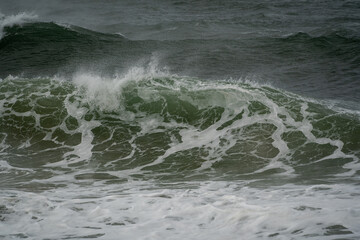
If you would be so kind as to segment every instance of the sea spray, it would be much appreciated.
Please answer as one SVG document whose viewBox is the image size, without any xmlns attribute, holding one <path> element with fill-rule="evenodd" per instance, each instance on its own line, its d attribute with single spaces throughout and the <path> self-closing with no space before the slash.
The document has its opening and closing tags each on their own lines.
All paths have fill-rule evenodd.
<svg viewBox="0 0 360 240">
<path fill-rule="evenodd" d="M 15 25 L 20 25 L 24 23 L 32 21 L 38 18 L 38 16 L 32 13 L 28 13 L 25 12 L 14 15 L 10 15 L 6 16 L 5 15 L 0 13 L 0 40 L 4 35 L 4 28 L 9 27 L 11 27 Z"/>
</svg>

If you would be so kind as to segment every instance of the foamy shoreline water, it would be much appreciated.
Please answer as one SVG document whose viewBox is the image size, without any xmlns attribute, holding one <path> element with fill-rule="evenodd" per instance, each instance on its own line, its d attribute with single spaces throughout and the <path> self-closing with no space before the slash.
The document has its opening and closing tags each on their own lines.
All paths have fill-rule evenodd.
<svg viewBox="0 0 360 240">
<path fill-rule="evenodd" d="M 180 183 L 175 189 L 153 189 L 152 184 L 131 182 L 118 187 L 111 185 L 91 184 L 86 187 L 69 186 L 39 193 L 10 191 L 4 192 L 2 198 L 8 207 L 2 210 L 2 216 L 10 225 L 2 228 L 1 235 L 6 238 L 26 237 L 30 239 L 86 238 L 93 237 L 100 239 L 116 239 L 129 237 L 139 239 L 156 239 L 163 237 L 170 239 L 201 239 L 205 238 L 214 239 L 263 239 L 271 237 L 278 239 L 329 239 L 329 235 L 350 239 L 355 239 L 360 236 L 358 219 L 360 212 L 360 204 L 352 197 L 354 192 L 359 192 L 358 187 L 349 185 L 335 184 L 325 184 L 309 186 L 288 185 L 266 189 L 247 187 L 243 183 L 229 182 L 212 182 L 192 183 L 191 189 L 181 187 Z"/>
</svg>

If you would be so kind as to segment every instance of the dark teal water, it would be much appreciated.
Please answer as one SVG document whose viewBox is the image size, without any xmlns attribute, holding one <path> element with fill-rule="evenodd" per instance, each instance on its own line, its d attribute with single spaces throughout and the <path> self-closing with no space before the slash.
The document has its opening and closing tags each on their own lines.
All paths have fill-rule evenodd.
<svg viewBox="0 0 360 240">
<path fill-rule="evenodd" d="M 0 206 L 0 237 L 7 239 L 75 239 L 88 238 L 111 239 L 127 238 L 144 239 L 240 239 L 241 235 L 248 239 L 357 239 L 360 235 L 359 175 L 360 141 L 360 83 L 360 6 L 357 1 L 295 1 L 146 1 L 4 1 L 0 3 Z"/>
</svg>

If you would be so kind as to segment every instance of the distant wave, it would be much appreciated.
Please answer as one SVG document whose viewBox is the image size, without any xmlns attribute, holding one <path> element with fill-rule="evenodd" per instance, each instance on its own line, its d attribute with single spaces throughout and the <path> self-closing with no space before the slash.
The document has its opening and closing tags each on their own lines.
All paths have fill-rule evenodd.
<svg viewBox="0 0 360 240">
<path fill-rule="evenodd" d="M 318 36 L 314 36 L 307 33 L 301 32 L 282 38 L 278 39 L 283 44 L 283 48 L 286 49 L 292 48 L 295 51 L 315 51 L 328 57 L 339 57 L 350 64 L 360 64 L 360 37 L 352 32 L 344 31 L 335 31 Z"/>
<path fill-rule="evenodd" d="M 1 70 L 3 73 L 2 77 L 12 74 L 17 74 L 26 70 L 35 71 L 38 76 L 49 75 L 53 75 L 56 70 L 73 58 L 81 57 L 85 59 L 89 56 L 94 56 L 99 59 L 111 55 L 113 44 L 120 46 L 127 39 L 118 34 L 107 34 L 93 31 L 76 26 L 59 24 L 52 22 L 43 22 L 25 21 L 28 17 L 23 18 L 19 17 L 20 21 L 13 21 L 12 24 L 4 24 L 3 31 L 3 36 L 0 40 L 0 60 L 3 66 Z"/>
<path fill-rule="evenodd" d="M 80 41 L 86 38 L 91 38 L 87 40 L 90 40 L 95 37 L 98 40 L 113 40 L 123 39 L 125 38 L 118 34 L 106 34 L 89 30 L 81 27 L 69 25 L 59 24 L 52 22 L 27 22 L 25 17 L 24 21 L 20 21 L 9 24 L 4 25 L 3 30 L 4 32 L 2 42 L 24 41 L 24 43 L 34 41 L 39 41 L 40 44 L 42 40 L 43 41 L 49 41 L 60 42 L 69 41 L 67 42 L 76 41 Z"/>
<path fill-rule="evenodd" d="M 348 31 L 334 31 L 329 33 L 323 34 L 319 36 L 311 36 L 313 35 L 307 33 L 301 32 L 296 33 L 283 38 L 281 38 L 285 41 L 294 42 L 301 42 L 305 43 L 308 42 L 312 42 L 315 44 L 321 45 L 325 47 L 328 46 L 332 45 L 345 44 L 359 44 L 360 42 L 360 37 L 353 33 Z"/>
<path fill-rule="evenodd" d="M 222 62 L 222 55 L 225 62 L 236 51 L 242 51 L 239 46 L 248 46 L 255 49 L 267 51 L 275 57 L 282 57 L 291 58 L 307 51 L 310 55 L 316 53 L 323 54 L 327 57 L 338 57 L 352 65 L 351 68 L 356 68 L 355 64 L 360 64 L 360 38 L 353 33 L 337 31 L 318 36 L 313 36 L 307 33 L 298 32 L 289 36 L 275 38 L 268 36 L 256 37 L 252 39 L 193 39 L 158 41 L 152 40 L 137 41 L 128 39 L 118 34 L 101 33 L 77 26 L 60 24 L 52 22 L 42 22 L 26 21 L 35 19 L 34 15 L 21 14 L 13 17 L 6 17 L 2 24 L 3 37 L 0 41 L 0 57 L 5 66 L 2 70 L 4 75 L 19 74 L 19 69 L 25 70 L 29 69 L 29 65 L 41 68 L 41 72 L 48 70 L 53 66 L 55 68 L 75 57 L 77 63 L 93 61 L 114 56 L 119 63 L 119 59 L 125 62 L 131 59 L 140 58 L 144 55 L 148 55 L 155 51 L 168 52 L 177 52 L 177 49 L 182 48 L 187 52 L 193 53 L 192 46 L 204 47 L 204 60 L 216 61 L 216 59 L 207 58 L 205 53 L 210 53 L 213 47 L 220 48 L 216 62 Z M 47 65 L 46 69 L 41 66 Z"/>
</svg>

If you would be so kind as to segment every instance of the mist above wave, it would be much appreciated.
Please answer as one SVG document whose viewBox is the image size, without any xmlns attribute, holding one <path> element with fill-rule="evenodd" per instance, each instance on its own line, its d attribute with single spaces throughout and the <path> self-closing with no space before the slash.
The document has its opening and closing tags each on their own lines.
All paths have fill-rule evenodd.
<svg viewBox="0 0 360 240">
<path fill-rule="evenodd" d="M 0 40 L 4 35 L 4 28 L 7 27 L 11 27 L 15 25 L 20 25 L 27 22 L 30 22 L 38 18 L 38 16 L 34 14 L 30 13 L 23 12 L 15 15 L 11 15 L 5 16 L 5 15 L 0 13 Z"/>
</svg>

